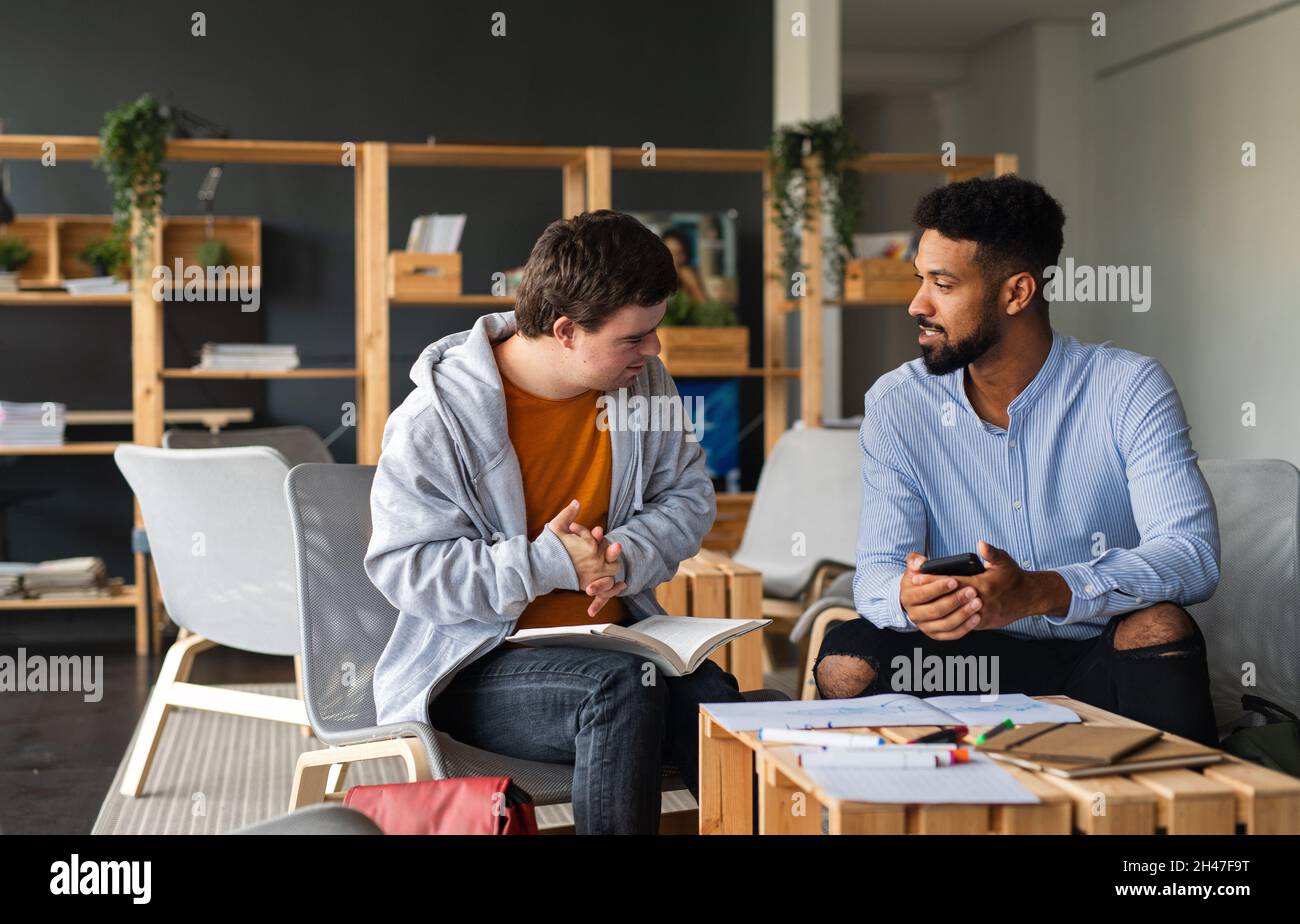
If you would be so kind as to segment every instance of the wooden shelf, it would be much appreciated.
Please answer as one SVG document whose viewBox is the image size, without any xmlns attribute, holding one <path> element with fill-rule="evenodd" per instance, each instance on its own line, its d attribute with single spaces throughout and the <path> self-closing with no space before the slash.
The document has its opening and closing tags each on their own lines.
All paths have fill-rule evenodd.
<svg viewBox="0 0 1300 924">
<path fill-rule="evenodd" d="M 611 165 L 617 169 L 635 169 L 692 172 L 743 172 L 762 173 L 769 164 L 770 156 L 767 151 L 676 148 L 657 148 L 655 152 L 655 163 L 653 167 L 643 165 L 642 160 L 644 153 L 640 147 L 611 149 Z"/>
<path fill-rule="evenodd" d="M 248 380 L 273 379 L 315 379 L 338 378 L 357 378 L 358 369 L 320 368 L 305 368 L 283 371 L 253 370 L 217 370 L 182 368 L 164 368 L 161 376 L 166 379 Z"/>
<path fill-rule="evenodd" d="M 542 147 L 536 146 L 396 143 L 388 145 L 388 161 L 391 166 L 534 168 L 562 168 L 585 163 L 586 147 Z"/>
<path fill-rule="evenodd" d="M 66 455 L 111 455 L 116 449 L 120 442 L 71 441 L 59 446 L 0 446 L 0 455 L 5 456 Z"/>
<path fill-rule="evenodd" d="M 131 293 L 92 295 L 74 295 L 65 291 L 49 291 L 30 290 L 17 293 L 0 293 L 0 305 L 14 307 L 40 307 L 63 306 L 101 307 L 129 307 L 131 303 Z"/>
<path fill-rule="evenodd" d="M 757 368 L 737 369 L 730 367 L 711 368 L 697 365 L 688 365 L 669 368 L 669 373 L 675 378 L 799 378 L 801 373 L 799 368 L 773 368 L 769 369 Z"/>
<path fill-rule="evenodd" d="M 450 307 L 496 307 L 503 310 L 514 306 L 516 300 L 511 296 L 468 295 L 424 296 L 414 295 L 400 295 L 390 299 L 391 304 L 399 306 Z"/>
<path fill-rule="evenodd" d="M 197 408 L 169 410 L 164 411 L 164 424 L 199 424 L 209 429 L 222 429 L 233 423 L 250 423 L 253 419 L 252 408 Z M 66 410 L 64 419 L 67 426 L 125 425 L 133 424 L 133 412 L 128 409 L 118 410 Z"/>
<path fill-rule="evenodd" d="M 22 599 L 0 599 L 0 610 L 18 611 L 23 610 L 46 610 L 136 607 L 142 601 L 135 585 L 127 585 L 116 595 L 100 597 L 78 597 L 47 599 L 38 598 Z"/>
</svg>

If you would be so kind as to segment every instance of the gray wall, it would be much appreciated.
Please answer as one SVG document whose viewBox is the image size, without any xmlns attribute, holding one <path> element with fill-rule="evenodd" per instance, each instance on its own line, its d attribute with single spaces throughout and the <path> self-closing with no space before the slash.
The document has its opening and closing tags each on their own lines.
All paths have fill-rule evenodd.
<svg viewBox="0 0 1300 924">
<path fill-rule="evenodd" d="M 1300 2 L 1261 0 L 1141 0 L 1109 9 L 1106 37 L 1092 37 L 1088 22 L 1030 22 L 968 52 L 964 79 L 934 96 L 929 111 L 913 91 L 856 111 L 860 134 L 883 142 L 882 150 L 935 149 L 941 140 L 955 140 L 961 152 L 1015 151 L 1023 175 L 1041 182 L 1063 203 L 1067 216 L 1064 253 L 1081 263 L 1151 266 L 1153 297 L 1149 312 L 1134 312 L 1129 304 L 1063 303 L 1052 306 L 1053 326 L 1089 342 L 1109 341 L 1157 358 L 1172 372 L 1186 406 L 1196 447 L 1203 457 L 1277 457 L 1300 463 L 1300 431 L 1293 408 L 1300 389 L 1300 366 L 1294 359 L 1300 327 L 1297 297 L 1286 277 L 1294 259 L 1294 213 L 1300 200 L 1300 180 L 1291 155 L 1300 148 L 1295 89 L 1300 83 Z M 895 320 L 868 319 L 845 329 L 845 407 L 860 406 L 861 395 L 850 393 L 890 367 L 855 370 L 850 357 L 887 348 L 915 357 L 915 346 L 899 341 Z M 906 219 L 906 210 L 886 198 L 876 203 L 891 213 L 874 231 Z M 1258 145 L 1258 167 L 1241 166 L 1242 142 Z M 1246 401 L 1257 407 L 1256 427 L 1241 424 Z"/>
<path fill-rule="evenodd" d="M 725 0 L 632 5 L 585 0 L 503 5 L 492 2 L 324 2 L 296 4 L 219 0 L 198 5 L 207 15 L 207 38 L 190 36 L 190 7 L 160 0 L 116 4 L 51 0 L 0 13 L 0 113 L 12 134 L 97 134 L 105 110 L 146 91 L 230 126 L 237 137 L 318 140 L 456 141 L 757 148 L 767 145 L 772 121 L 771 3 Z M 220 305 L 174 305 L 167 312 L 167 363 L 188 366 L 205 339 L 296 342 L 307 366 L 353 363 L 353 175 L 344 168 L 233 165 L 226 170 L 217 201 L 218 213 L 262 216 L 265 288 L 261 313 L 243 316 Z M 130 405 L 129 320 L 123 309 L 0 309 L 0 398 L 22 401 L 61 400 L 73 408 L 124 408 Z M 488 292 L 492 271 L 523 263 L 536 236 L 561 211 L 559 172 L 392 169 L 390 240 L 401 247 L 411 219 L 421 212 L 468 212 L 463 249 L 466 292 Z M 49 487 L 57 493 L 9 511 L 10 557 L 22 560 L 98 553 L 116 574 L 129 574 L 130 497 L 110 458 L 0 459 L 0 487 Z M 615 207 L 627 209 L 738 209 L 741 221 L 742 317 L 757 325 L 761 314 L 761 191 L 758 177 L 618 174 L 614 186 Z M 313 381 L 269 384 L 168 383 L 169 406 L 254 405 L 261 424 L 304 423 L 327 435 L 338 425 L 340 404 L 354 397 L 350 383 Z M 107 213 L 110 203 L 104 178 L 86 164 L 13 163 L 13 200 L 20 213 Z M 393 313 L 393 401 L 409 391 L 408 368 L 425 344 L 474 323 L 473 310 L 396 308 Z M 171 165 L 165 208 L 170 214 L 198 214 L 195 196 L 205 165 Z M 35 617 L 12 614 L 0 626 L 0 638 L 26 637 Z M 761 460 L 761 432 L 743 447 L 751 486 Z M 92 613 L 94 625 L 129 631 L 123 614 Z M 760 391 L 751 382 L 744 393 L 743 415 L 761 414 Z M 129 439 L 129 430 L 71 432 L 73 438 Z M 507 37 L 490 36 L 491 13 L 507 11 Z M 351 432 L 333 446 L 341 461 L 355 458 Z"/>
</svg>

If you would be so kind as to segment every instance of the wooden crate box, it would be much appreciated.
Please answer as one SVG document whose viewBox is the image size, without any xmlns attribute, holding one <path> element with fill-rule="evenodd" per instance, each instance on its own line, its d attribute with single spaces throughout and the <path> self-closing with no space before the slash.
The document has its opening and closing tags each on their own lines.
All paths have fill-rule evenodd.
<svg viewBox="0 0 1300 924">
<path fill-rule="evenodd" d="M 762 618 L 762 581 L 760 572 L 735 562 L 726 556 L 702 550 L 698 555 L 681 563 L 676 576 L 656 589 L 656 598 L 668 614 L 718 618 Z M 719 666 L 735 675 L 743 691 L 763 688 L 762 629 L 737 639 L 715 652 L 711 657 Z"/>
</svg>

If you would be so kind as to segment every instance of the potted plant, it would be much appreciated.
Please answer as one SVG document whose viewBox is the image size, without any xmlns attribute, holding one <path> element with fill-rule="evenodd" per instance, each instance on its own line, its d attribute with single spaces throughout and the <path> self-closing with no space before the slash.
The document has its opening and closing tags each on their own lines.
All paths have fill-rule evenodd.
<svg viewBox="0 0 1300 924">
<path fill-rule="evenodd" d="M 770 146 L 774 222 L 780 231 L 783 270 L 788 281 L 803 268 L 800 251 L 800 227 L 811 216 L 805 160 L 810 158 L 820 165 L 822 209 L 831 217 L 832 233 L 825 237 L 825 254 L 829 279 L 842 281 L 846 258 L 852 251 L 852 236 L 857 226 L 860 208 L 858 171 L 851 164 L 861 152 L 838 116 L 822 120 L 808 121 L 780 128 L 774 133 Z"/>
<path fill-rule="evenodd" d="M 660 359 L 675 373 L 716 373 L 720 375 L 743 371 L 749 367 L 749 329 L 740 325 L 732 306 L 718 299 L 694 300 L 684 289 L 679 289 L 668 301 L 658 334 L 661 348 Z"/>
<path fill-rule="evenodd" d="M 9 292 L 19 292 L 19 275 L 17 271 L 30 259 L 32 252 L 23 239 L 13 235 L 0 238 L 0 291 Z"/>
<path fill-rule="evenodd" d="M 121 276 L 128 263 L 129 250 L 124 240 L 115 236 L 110 236 L 93 241 L 82 250 L 79 256 L 82 261 L 93 268 L 97 276 Z"/>
<path fill-rule="evenodd" d="M 163 167 L 167 140 L 173 128 L 173 120 L 148 93 L 107 112 L 100 136 L 101 155 L 96 162 L 105 172 L 110 182 L 114 223 L 112 236 L 120 242 L 131 241 L 137 268 L 144 271 L 151 236 L 159 215 L 167 175 Z M 133 210 L 140 217 L 135 236 L 131 238 L 131 219 Z"/>
<path fill-rule="evenodd" d="M 219 239 L 209 238 L 199 245 L 197 252 L 197 259 L 199 264 L 206 267 L 223 267 L 229 265 L 231 261 L 229 249 L 225 242 Z"/>
</svg>

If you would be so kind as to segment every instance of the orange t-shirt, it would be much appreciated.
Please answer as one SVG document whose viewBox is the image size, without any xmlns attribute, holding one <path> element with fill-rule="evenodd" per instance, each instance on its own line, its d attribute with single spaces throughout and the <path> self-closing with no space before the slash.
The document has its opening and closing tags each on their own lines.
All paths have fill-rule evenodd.
<svg viewBox="0 0 1300 924">
<path fill-rule="evenodd" d="M 581 506 L 576 521 L 588 529 L 607 526 L 612 479 L 612 449 L 609 431 L 596 427 L 598 391 L 590 390 L 570 399 L 557 400 L 544 398 L 525 392 L 502 375 L 509 437 L 519 459 L 526 510 L 527 536 L 535 538 L 552 518 L 576 498 Z M 578 624 L 625 622 L 626 612 L 623 602 L 616 597 L 608 601 L 594 619 L 586 613 L 593 599 L 582 591 L 556 590 L 534 599 L 522 612 L 515 630 Z"/>
</svg>

